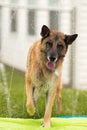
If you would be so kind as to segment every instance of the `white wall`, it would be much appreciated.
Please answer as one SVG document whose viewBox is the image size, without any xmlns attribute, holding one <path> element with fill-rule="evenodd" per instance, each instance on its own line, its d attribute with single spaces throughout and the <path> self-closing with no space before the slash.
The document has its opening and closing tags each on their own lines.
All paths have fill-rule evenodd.
<svg viewBox="0 0 87 130">
<path fill-rule="evenodd" d="M 80 1 L 78 2 L 82 2 L 77 5 L 76 13 L 77 12 L 76 16 L 77 20 L 76 27 L 76 32 L 79 34 L 76 46 L 76 72 L 77 80 L 75 80 L 75 88 L 87 89 L 87 78 L 86 80 L 87 74 L 87 1 L 82 0 L 84 1 Z"/>
<path fill-rule="evenodd" d="M 9 8 L 5 7 L 3 7 L 2 10 L 1 15 L 2 13 L 1 24 L 2 43 L 1 46 L 1 61 L 16 68 L 20 70 L 25 71 L 26 67 L 27 54 L 30 47 L 36 40 L 40 38 L 41 25 L 45 24 L 49 26 L 49 11 L 45 10 L 46 11 L 39 11 L 39 10 L 34 13 L 36 13 L 35 17 L 36 29 L 36 35 L 29 35 L 27 31 L 28 26 L 27 19 L 27 12 L 30 11 L 26 9 L 22 9 L 18 8 L 16 12 L 17 16 L 17 32 L 13 33 L 11 31 L 11 19 L 10 15 L 11 11 Z M 80 6 L 77 6 L 75 12 L 76 10 L 75 16 L 76 14 L 76 26 L 74 30 L 75 32 L 79 34 L 79 36 L 74 46 L 73 47 L 74 50 L 72 55 L 74 56 L 72 57 L 71 56 L 71 48 L 69 48 L 69 50 L 65 59 L 63 71 L 63 80 L 64 84 L 69 84 L 72 79 L 72 81 L 73 87 L 78 88 L 86 88 L 87 90 L 86 84 L 87 86 L 87 79 L 86 81 L 87 73 L 86 75 L 87 69 L 87 59 L 86 61 L 87 54 L 86 52 L 87 48 L 86 44 L 87 38 L 86 34 L 87 32 L 87 12 L 87 2 L 84 3 L 86 4 L 82 4 L 81 2 Z M 71 26 L 73 21 L 71 21 L 71 14 L 69 10 L 72 7 L 71 4 L 72 3 L 68 0 L 66 2 L 66 0 L 60 2 L 62 9 L 63 10 L 59 12 L 59 30 L 66 33 L 67 34 L 71 34 L 71 33 L 73 29 L 71 31 Z M 49 3 L 45 0 L 43 2 L 40 0 L 38 0 L 37 3 L 34 4 L 40 6 L 47 8 L 49 5 Z M 25 6 L 27 6 L 27 0 L 19 0 L 19 4 Z M 70 66 L 74 67 L 72 68 L 73 72 L 72 73 L 74 75 L 69 75 L 71 74 Z M 72 66 L 71 59 L 72 58 L 73 58 L 73 64 Z M 68 10 L 69 11 L 62 11 L 64 10 Z M 68 5 L 67 3 L 68 1 Z"/>
</svg>

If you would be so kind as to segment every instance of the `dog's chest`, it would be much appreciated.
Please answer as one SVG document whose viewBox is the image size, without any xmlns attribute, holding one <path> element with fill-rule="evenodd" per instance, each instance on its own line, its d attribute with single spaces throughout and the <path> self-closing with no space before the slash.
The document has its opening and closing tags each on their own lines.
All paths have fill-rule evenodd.
<svg viewBox="0 0 87 130">
<path fill-rule="evenodd" d="M 40 92 L 45 93 L 50 90 L 54 89 L 55 85 L 56 87 L 57 78 L 58 78 L 55 74 L 55 73 L 49 77 L 47 78 L 45 78 L 41 73 L 37 73 L 39 74 L 34 75 L 33 80 L 33 85 L 38 91 L 38 92 L 42 93 Z"/>
</svg>

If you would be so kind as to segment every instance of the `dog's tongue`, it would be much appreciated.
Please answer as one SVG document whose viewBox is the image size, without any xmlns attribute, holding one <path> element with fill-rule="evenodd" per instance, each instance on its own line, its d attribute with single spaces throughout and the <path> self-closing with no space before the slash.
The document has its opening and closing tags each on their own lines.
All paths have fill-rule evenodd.
<svg viewBox="0 0 87 130">
<path fill-rule="evenodd" d="M 55 63 L 54 63 L 50 61 L 47 62 L 47 67 L 49 70 L 53 70 L 55 66 Z"/>
</svg>

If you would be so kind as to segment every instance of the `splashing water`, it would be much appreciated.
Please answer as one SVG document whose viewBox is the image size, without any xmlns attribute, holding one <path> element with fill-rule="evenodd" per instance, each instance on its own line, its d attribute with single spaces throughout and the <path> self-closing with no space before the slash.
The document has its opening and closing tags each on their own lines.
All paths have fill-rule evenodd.
<svg viewBox="0 0 87 130">
<path fill-rule="evenodd" d="M 12 67 L 11 77 L 10 82 L 9 92 L 9 94 L 11 90 L 13 77 L 14 67 Z"/>
<path fill-rule="evenodd" d="M 78 102 L 79 92 L 80 91 L 76 91 L 75 97 L 73 99 L 72 104 L 73 102 L 72 112 L 72 116 L 75 115 L 76 115 L 76 110 Z"/>
<path fill-rule="evenodd" d="M 7 106 L 8 116 L 11 117 L 11 106 L 10 95 L 8 87 L 6 75 L 6 71 L 4 66 L 1 62 L 0 65 L 0 69 L 3 82 L 3 84 L 5 95 Z"/>
</svg>

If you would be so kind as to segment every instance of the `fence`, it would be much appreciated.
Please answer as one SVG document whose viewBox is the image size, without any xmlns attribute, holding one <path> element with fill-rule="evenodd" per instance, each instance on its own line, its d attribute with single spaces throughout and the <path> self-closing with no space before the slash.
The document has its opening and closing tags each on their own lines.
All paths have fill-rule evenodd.
<svg viewBox="0 0 87 130">
<path fill-rule="evenodd" d="M 36 6 L 35 5 L 31 5 L 27 6 L 28 5 L 14 4 L 2 4 L 1 2 L 0 7 L 0 47 L 0 56 L 1 62 L 14 67 L 20 70 L 25 71 L 26 67 L 26 61 L 28 50 L 33 43 L 38 39 L 40 39 L 40 34 L 41 26 L 44 24 L 48 25 L 50 28 L 57 29 L 68 34 L 73 33 L 78 29 L 77 23 L 79 20 L 76 15 L 77 13 L 79 14 L 78 10 L 70 8 L 63 8 L 49 7 L 45 2 L 45 6 L 41 7 L 42 3 Z M 78 48 L 80 48 L 76 45 L 73 45 L 73 46 L 69 48 L 69 50 L 65 59 L 63 70 L 63 80 L 64 84 L 68 85 L 71 84 L 75 87 L 77 88 L 79 84 L 78 75 L 79 75 L 78 64 L 79 66 L 77 59 L 78 54 L 76 53 Z"/>
</svg>

